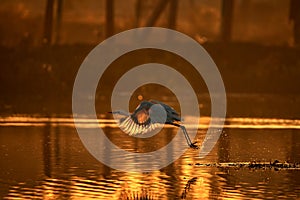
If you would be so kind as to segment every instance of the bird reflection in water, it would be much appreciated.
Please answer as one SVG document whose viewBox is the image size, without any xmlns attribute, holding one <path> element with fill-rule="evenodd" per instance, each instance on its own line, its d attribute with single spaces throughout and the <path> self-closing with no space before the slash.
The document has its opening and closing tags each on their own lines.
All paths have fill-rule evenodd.
<svg viewBox="0 0 300 200">
<path fill-rule="evenodd" d="M 195 177 L 189 180 L 188 181 L 185 187 L 183 193 L 182 191 L 181 199 L 186 199 L 187 194 L 191 187 L 191 185 L 195 184 L 196 180 L 197 182 L 197 177 Z"/>
</svg>

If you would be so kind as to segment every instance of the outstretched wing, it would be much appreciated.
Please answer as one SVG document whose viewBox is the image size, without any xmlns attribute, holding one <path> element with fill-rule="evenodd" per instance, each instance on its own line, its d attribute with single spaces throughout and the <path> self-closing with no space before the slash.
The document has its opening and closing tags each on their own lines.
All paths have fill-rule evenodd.
<svg viewBox="0 0 300 200">
<path fill-rule="evenodd" d="M 119 123 L 119 127 L 126 133 L 130 135 L 134 135 L 143 134 L 147 133 L 153 130 L 157 127 L 157 124 L 152 122 L 150 116 L 149 111 L 148 111 L 145 109 L 140 109 L 140 110 L 134 113 L 127 117 L 121 119 Z"/>
<path fill-rule="evenodd" d="M 119 123 L 119 127 L 126 133 L 130 135 L 135 135 L 148 133 L 148 132 L 152 131 L 159 126 L 159 124 L 171 123 L 179 121 L 181 121 L 181 119 L 178 113 L 171 107 L 161 102 L 153 100 L 149 101 L 145 101 L 141 103 L 131 115 L 127 115 L 127 116 L 120 119 Z"/>
</svg>

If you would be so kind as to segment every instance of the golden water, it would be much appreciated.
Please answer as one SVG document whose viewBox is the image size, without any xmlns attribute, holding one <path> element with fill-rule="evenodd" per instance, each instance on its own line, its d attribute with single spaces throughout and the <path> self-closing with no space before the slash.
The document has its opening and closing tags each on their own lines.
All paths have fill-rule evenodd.
<svg viewBox="0 0 300 200">
<path fill-rule="evenodd" d="M 0 118 L 0 197 L 7 199 L 146 199 L 282 199 L 293 199 L 300 198 L 300 170 L 286 170 L 235 168 L 203 166 L 198 164 L 229 162 L 267 162 L 277 160 L 281 161 L 300 162 L 300 138 L 299 134 L 300 120 L 272 118 L 230 118 L 226 119 L 224 130 L 218 142 L 210 154 L 203 159 L 198 158 L 199 152 L 190 148 L 176 161 L 163 169 L 147 173 L 133 173 L 123 172 L 107 167 L 90 155 L 81 142 L 70 116 L 64 117 L 54 117 L 15 115 Z M 99 126 L 104 129 L 109 138 L 119 147 L 129 151 L 153 149 L 153 145 L 125 135 L 121 133 L 113 119 L 106 119 L 102 117 L 97 120 L 89 120 L 82 118 L 81 125 L 85 128 L 94 128 Z M 188 129 L 199 125 L 196 140 L 201 143 L 211 118 L 202 116 L 199 124 L 187 125 Z M 176 128 L 167 127 L 162 130 L 163 134 L 154 139 L 158 144 L 165 145 L 176 132 Z M 174 144 L 174 151 L 176 151 L 176 145 L 186 145 L 184 140 L 181 144 Z"/>
</svg>

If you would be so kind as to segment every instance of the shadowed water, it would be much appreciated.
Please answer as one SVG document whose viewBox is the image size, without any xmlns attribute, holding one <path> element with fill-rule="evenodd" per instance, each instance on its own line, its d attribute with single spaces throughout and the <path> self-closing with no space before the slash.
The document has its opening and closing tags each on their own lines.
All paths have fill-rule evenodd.
<svg viewBox="0 0 300 200">
<path fill-rule="evenodd" d="M 293 162 L 300 162 L 300 139 L 299 134 L 300 124 L 299 120 L 273 118 L 228 118 L 223 132 L 219 141 L 211 153 L 204 159 L 199 159 L 199 150 L 189 149 L 176 161 L 163 169 L 147 173 L 133 173 L 123 172 L 107 167 L 92 157 L 82 144 L 74 126 L 71 117 L 14 116 L 1 117 L 0 124 L 0 194 L 3 199 L 29 199 L 33 198 L 48 199 L 80 199 L 84 198 L 109 199 L 233 199 L 272 199 L 276 198 L 285 199 L 300 198 L 300 169 L 260 169 L 229 167 L 226 163 L 250 162 L 271 162 L 275 160 Z M 126 136 L 117 127 L 114 120 L 102 118 L 96 121 L 82 120 L 82 126 L 86 128 L 93 128 L 100 125 L 111 140 L 121 148 L 132 152 L 149 151 L 155 150 L 153 143 L 148 143 L 135 138 Z M 155 140 L 155 144 L 162 146 L 168 143 L 177 132 L 176 128 L 165 127 Z M 201 117 L 201 124 L 196 140 L 200 143 L 204 136 L 210 117 Z M 176 145 L 186 145 L 184 139 L 181 144 L 173 144 L 173 151 L 176 152 Z M 202 164 L 215 164 L 218 163 L 225 163 L 223 167 Z M 103 149 L 109 152 L 104 145 Z M 119 158 L 113 158 L 115 162 Z"/>
</svg>

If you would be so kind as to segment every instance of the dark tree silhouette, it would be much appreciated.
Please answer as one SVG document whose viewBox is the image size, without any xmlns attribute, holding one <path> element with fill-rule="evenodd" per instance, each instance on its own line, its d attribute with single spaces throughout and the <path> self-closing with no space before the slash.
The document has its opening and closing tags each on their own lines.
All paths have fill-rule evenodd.
<svg viewBox="0 0 300 200">
<path fill-rule="evenodd" d="M 296 46 L 300 45 L 300 1 L 298 0 L 290 0 L 290 14 L 289 18 L 293 23 L 293 30 L 294 42 Z"/>
<path fill-rule="evenodd" d="M 140 20 L 141 14 L 142 4 L 142 0 L 136 0 L 135 9 L 135 27 L 139 27 Z"/>
<path fill-rule="evenodd" d="M 159 18 L 163 12 L 166 8 L 169 2 L 170 6 L 168 22 L 168 27 L 172 29 L 175 29 L 176 25 L 176 21 L 178 4 L 178 0 L 160 0 L 156 5 L 147 21 L 146 22 L 146 26 L 154 26 L 157 22 Z M 139 17 L 140 17 L 141 13 L 141 10 L 138 10 L 142 7 L 141 4 L 142 1 L 138 0 L 136 1 L 138 1 L 136 5 L 136 16 Z"/>
<path fill-rule="evenodd" d="M 106 36 L 107 38 L 113 35 L 114 33 L 114 0 L 106 0 Z"/>
<path fill-rule="evenodd" d="M 169 28 L 171 29 L 175 29 L 176 27 L 176 20 L 177 14 L 178 0 L 170 0 L 170 7 L 169 22 Z"/>
<path fill-rule="evenodd" d="M 43 43 L 47 45 L 51 45 L 53 41 L 53 32 L 55 33 L 54 37 L 55 41 L 53 42 L 58 43 L 60 42 L 60 32 L 61 28 L 62 14 L 63 0 L 47 0 L 46 5 L 44 22 L 44 26 Z M 55 5 L 56 3 L 56 10 L 54 11 Z M 54 19 L 54 16 L 56 16 L 56 19 Z M 56 12 L 56 15 L 53 13 Z M 55 30 L 52 29 L 55 28 Z M 54 25 L 55 23 L 55 27 Z"/>
<path fill-rule="evenodd" d="M 54 0 L 47 0 L 46 7 L 44 23 L 44 28 L 43 43 L 46 44 L 51 44 L 52 40 L 53 18 Z"/>
<path fill-rule="evenodd" d="M 146 26 L 154 26 L 154 25 L 158 19 L 162 12 L 165 8 L 167 5 L 169 1 L 170 0 L 160 0 L 155 8 L 152 13 L 150 17 L 146 23 Z"/>
<path fill-rule="evenodd" d="M 232 26 L 233 16 L 234 4 L 234 0 L 223 0 L 222 3 L 222 14 L 221 31 L 221 37 L 222 41 L 227 42 L 231 41 L 232 37 Z"/>
<path fill-rule="evenodd" d="M 56 27 L 55 34 L 56 32 L 55 37 L 55 43 L 59 43 L 60 41 L 61 24 L 62 20 L 63 6 L 63 0 L 57 0 L 56 16 Z"/>
</svg>

